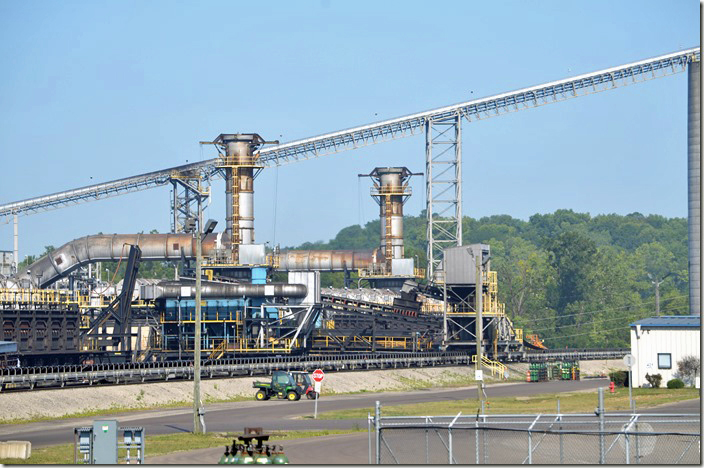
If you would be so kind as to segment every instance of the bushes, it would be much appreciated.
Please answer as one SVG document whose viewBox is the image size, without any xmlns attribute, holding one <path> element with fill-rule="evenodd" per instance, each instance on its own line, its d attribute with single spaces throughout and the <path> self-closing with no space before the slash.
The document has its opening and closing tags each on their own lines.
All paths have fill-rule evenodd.
<svg viewBox="0 0 704 468">
<path fill-rule="evenodd" d="M 652 388 L 659 388 L 662 380 L 662 378 L 661 374 L 657 374 L 649 375 L 651 374 L 646 374 L 645 379 L 648 381 Z"/>
<path fill-rule="evenodd" d="M 673 376 L 681 379 L 686 385 L 694 386 L 695 382 L 700 370 L 700 361 L 699 357 L 693 356 L 684 356 L 677 364 L 678 372 Z"/>
<path fill-rule="evenodd" d="M 672 379 L 667 382 L 667 388 L 670 389 L 675 389 L 684 388 L 685 385 L 683 381 L 677 378 L 673 379 Z"/>
<path fill-rule="evenodd" d="M 628 371 L 614 371 L 609 373 L 609 378 L 614 382 L 616 386 L 626 387 L 629 385 L 628 380 Z"/>
</svg>

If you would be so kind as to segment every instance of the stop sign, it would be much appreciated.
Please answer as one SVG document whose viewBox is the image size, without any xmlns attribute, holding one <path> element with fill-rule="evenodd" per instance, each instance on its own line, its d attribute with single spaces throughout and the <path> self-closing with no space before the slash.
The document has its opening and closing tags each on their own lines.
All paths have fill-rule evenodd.
<svg viewBox="0 0 704 468">
<path fill-rule="evenodd" d="M 322 369 L 317 369 L 312 373 L 312 377 L 314 381 L 318 382 L 322 382 L 324 378 L 324 373 Z"/>
</svg>

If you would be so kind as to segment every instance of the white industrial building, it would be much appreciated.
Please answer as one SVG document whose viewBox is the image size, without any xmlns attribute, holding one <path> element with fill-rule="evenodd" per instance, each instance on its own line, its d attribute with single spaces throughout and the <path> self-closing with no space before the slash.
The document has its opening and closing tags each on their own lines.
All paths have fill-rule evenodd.
<svg viewBox="0 0 704 468">
<path fill-rule="evenodd" d="M 632 369 L 633 387 L 641 387 L 647 383 L 646 374 L 660 374 L 662 378 L 662 387 L 673 378 L 677 370 L 677 364 L 684 356 L 693 356 L 700 357 L 700 331 L 701 323 L 700 316 L 691 315 L 689 316 L 664 316 L 642 319 L 631 324 L 631 354 L 637 359 Z"/>
</svg>

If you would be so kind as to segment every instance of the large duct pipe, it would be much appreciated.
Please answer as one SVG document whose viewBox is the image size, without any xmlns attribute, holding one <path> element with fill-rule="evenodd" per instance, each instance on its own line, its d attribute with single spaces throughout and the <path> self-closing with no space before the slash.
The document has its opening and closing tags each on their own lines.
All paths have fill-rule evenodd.
<svg viewBox="0 0 704 468">
<path fill-rule="evenodd" d="M 304 298 L 307 294 L 307 287 L 302 284 L 276 283 L 264 284 L 234 284 L 203 281 L 201 285 L 201 297 L 254 297 L 259 298 L 274 297 Z M 194 297 L 195 285 L 179 281 L 168 281 L 152 285 L 148 285 L 141 287 L 145 293 L 142 297 L 149 299 Z"/>
<path fill-rule="evenodd" d="M 281 252 L 279 256 L 279 265 L 277 270 L 282 271 L 334 271 L 355 270 L 361 268 L 366 268 L 376 261 L 376 251 L 334 250 L 291 250 Z"/>
<path fill-rule="evenodd" d="M 700 149 L 700 61 L 691 61 L 688 66 L 688 226 L 689 260 L 689 302 L 691 315 L 700 315 L 700 215 L 701 199 L 700 160 L 701 156 Z"/>
<path fill-rule="evenodd" d="M 191 234 L 114 234 L 88 236 L 71 241 L 38 260 L 16 275 L 17 279 L 28 279 L 35 285 L 39 287 L 45 287 L 64 277 L 81 266 L 100 261 L 117 261 L 122 258 L 126 261 L 129 250 L 128 245 L 138 245 L 142 252 L 142 260 L 181 260 L 182 254 L 187 259 L 194 259 L 196 250 L 195 239 Z M 222 248 L 222 243 L 228 240 L 222 233 L 206 235 L 203 241 L 203 255 L 207 257 L 214 253 L 215 248 Z"/>
</svg>

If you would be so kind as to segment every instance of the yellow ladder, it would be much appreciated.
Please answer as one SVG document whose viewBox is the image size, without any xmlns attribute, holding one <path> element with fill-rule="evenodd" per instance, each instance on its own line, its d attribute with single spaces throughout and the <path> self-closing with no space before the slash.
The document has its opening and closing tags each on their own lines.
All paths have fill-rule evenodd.
<svg viewBox="0 0 704 468">
<path fill-rule="evenodd" d="M 218 347 L 215 348 L 211 353 L 209 357 L 209 359 L 219 359 L 224 355 L 227 345 L 227 340 L 223 339 Z"/>
</svg>

